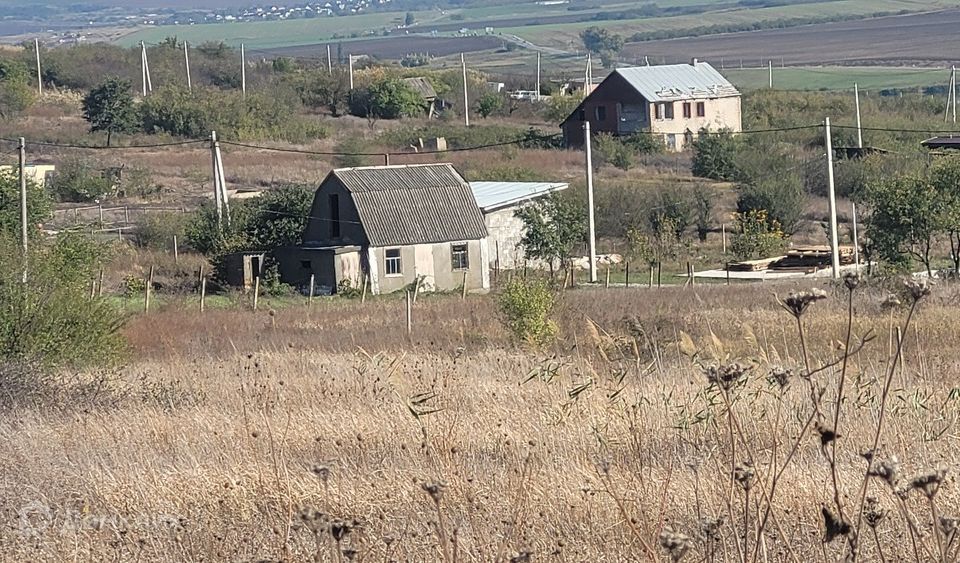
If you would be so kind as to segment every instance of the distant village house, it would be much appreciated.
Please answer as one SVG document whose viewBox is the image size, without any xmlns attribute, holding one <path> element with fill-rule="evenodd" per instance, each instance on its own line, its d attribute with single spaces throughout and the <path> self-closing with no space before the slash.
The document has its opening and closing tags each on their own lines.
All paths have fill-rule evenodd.
<svg viewBox="0 0 960 563">
<path fill-rule="evenodd" d="M 695 59 L 689 64 L 645 66 L 616 69 L 592 91 L 561 125 L 566 145 L 572 148 L 582 147 L 584 143 L 584 122 L 589 121 L 593 133 L 607 133 L 624 136 L 640 133 L 660 136 L 668 150 L 679 151 L 688 148 L 701 130 L 714 131 L 725 130 L 741 132 L 741 93 L 711 65 Z"/>
</svg>

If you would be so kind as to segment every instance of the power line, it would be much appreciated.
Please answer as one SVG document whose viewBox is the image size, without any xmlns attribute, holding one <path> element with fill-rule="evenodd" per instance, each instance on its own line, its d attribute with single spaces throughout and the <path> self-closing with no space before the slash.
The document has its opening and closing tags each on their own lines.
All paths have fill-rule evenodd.
<svg viewBox="0 0 960 563">
<path fill-rule="evenodd" d="M 111 146 L 84 145 L 65 143 L 59 143 L 43 141 L 29 141 L 28 144 L 48 147 L 61 148 L 106 151 L 172 147 L 203 143 L 208 142 L 204 140 L 187 140 L 176 142 L 138 145 Z M 17 141 L 0 137 L 0 141 L 16 143 Z"/>
</svg>

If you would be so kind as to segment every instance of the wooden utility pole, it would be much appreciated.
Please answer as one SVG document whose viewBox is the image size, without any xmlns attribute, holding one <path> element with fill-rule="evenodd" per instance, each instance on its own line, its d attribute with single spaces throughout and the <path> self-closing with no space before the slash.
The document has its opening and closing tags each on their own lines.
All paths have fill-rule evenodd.
<svg viewBox="0 0 960 563">
<path fill-rule="evenodd" d="M 408 336 L 412 336 L 412 301 L 411 292 L 408 290 L 406 293 L 406 331 Z"/>
<path fill-rule="evenodd" d="M 465 126 L 469 127 L 470 123 L 469 118 L 470 109 L 469 111 L 468 89 L 467 76 L 464 53 L 460 54 L 462 70 L 463 88 L 464 116 L 464 120 Z"/>
<path fill-rule="evenodd" d="M 584 122 L 584 131 L 586 175 L 588 202 L 588 235 L 589 257 L 589 267 L 590 283 L 597 283 L 596 245 L 595 226 L 593 172 L 591 140 L 590 121 L 588 120 Z"/>
<path fill-rule="evenodd" d="M 25 139 L 21 136 L 18 141 L 19 167 L 20 209 L 21 234 L 22 252 L 22 282 L 26 284 L 28 273 L 28 235 L 27 192 L 26 163 Z"/>
<path fill-rule="evenodd" d="M 189 56 L 188 45 L 187 41 L 184 41 L 183 47 L 184 51 L 184 55 L 186 72 L 186 77 L 188 88 L 188 90 L 192 91 L 192 82 L 190 64 Z"/>
<path fill-rule="evenodd" d="M 245 47 L 242 42 L 240 51 L 241 57 L 241 74 L 242 90 L 242 94 L 245 98 L 246 92 L 246 72 L 245 51 Z"/>
<path fill-rule="evenodd" d="M 35 46 L 36 62 L 38 85 L 38 95 L 41 96 L 43 95 L 43 84 L 41 68 L 40 53 L 39 49 L 40 49 L 39 39 L 37 38 L 35 41 Z"/>
<path fill-rule="evenodd" d="M 326 45 L 327 65 L 328 75 L 332 75 L 332 67 L 331 48 L 329 44 Z"/>
<path fill-rule="evenodd" d="M 827 153 L 828 179 L 828 188 L 830 219 L 830 235 L 832 262 L 832 277 L 839 280 L 840 274 L 839 247 L 838 243 L 837 222 L 837 213 L 835 189 L 832 144 L 830 121 L 830 117 L 826 117 L 824 122 L 825 136 L 825 144 Z"/>
</svg>

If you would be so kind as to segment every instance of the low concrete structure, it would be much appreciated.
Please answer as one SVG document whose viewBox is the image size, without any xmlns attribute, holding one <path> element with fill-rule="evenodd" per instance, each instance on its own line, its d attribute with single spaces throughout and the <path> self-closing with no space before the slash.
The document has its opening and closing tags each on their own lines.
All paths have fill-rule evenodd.
<svg viewBox="0 0 960 563">
<path fill-rule="evenodd" d="M 567 189 L 570 184 L 557 182 L 471 182 L 470 186 L 479 207 L 483 214 L 488 233 L 487 241 L 491 256 L 490 266 L 496 270 L 522 268 L 525 263 L 523 249 L 519 246 L 524 233 L 523 221 L 516 217 L 516 211 L 541 197 Z"/>
</svg>

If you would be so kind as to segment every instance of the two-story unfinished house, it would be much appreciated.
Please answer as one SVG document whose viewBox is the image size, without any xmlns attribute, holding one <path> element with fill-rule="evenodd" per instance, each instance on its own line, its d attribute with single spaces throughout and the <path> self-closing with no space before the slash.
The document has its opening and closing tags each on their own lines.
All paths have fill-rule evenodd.
<svg viewBox="0 0 960 563">
<path fill-rule="evenodd" d="M 689 146 L 702 128 L 709 131 L 728 130 L 734 132 L 741 132 L 741 93 L 711 65 L 694 59 L 690 64 L 647 66 L 616 69 L 583 101 L 561 125 L 566 145 L 571 148 L 583 147 L 584 140 L 584 122 L 589 120 L 592 133 L 607 133 L 623 136 L 639 133 L 660 135 L 668 150 L 679 151 Z"/>
</svg>

